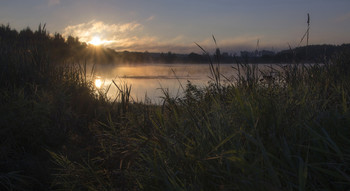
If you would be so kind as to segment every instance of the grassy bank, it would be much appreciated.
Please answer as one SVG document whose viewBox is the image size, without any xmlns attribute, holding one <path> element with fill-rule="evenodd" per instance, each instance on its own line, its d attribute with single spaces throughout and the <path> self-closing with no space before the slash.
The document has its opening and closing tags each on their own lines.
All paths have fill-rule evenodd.
<svg viewBox="0 0 350 191">
<path fill-rule="evenodd" d="M 129 102 L 130 86 L 119 87 L 119 102 L 110 102 L 103 92 L 97 93 L 84 68 L 84 63 L 65 59 L 58 64 L 50 56 L 46 48 L 49 36 L 46 31 L 39 28 L 34 38 L 28 39 L 26 45 L 14 45 L 1 38 L 0 61 L 0 118 L 1 135 L 0 146 L 0 188 L 7 190 L 348 190 L 350 186 L 350 128 L 350 54 L 346 52 L 335 54 L 331 62 L 307 67 L 301 64 L 288 65 L 270 82 L 261 81 L 258 70 L 253 65 L 239 64 L 233 70 L 239 70 L 240 76 L 231 83 L 223 84 L 215 63 L 210 63 L 213 80 L 204 88 L 199 88 L 189 83 L 184 87 L 185 93 L 183 97 L 173 98 L 164 91 L 164 105 L 158 106 Z M 2 27 L 6 34 L 14 34 L 10 28 Z"/>
</svg>

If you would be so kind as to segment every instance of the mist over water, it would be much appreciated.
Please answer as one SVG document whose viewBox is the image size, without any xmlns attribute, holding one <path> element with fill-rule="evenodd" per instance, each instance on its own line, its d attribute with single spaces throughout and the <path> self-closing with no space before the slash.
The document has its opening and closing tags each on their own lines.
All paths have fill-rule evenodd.
<svg viewBox="0 0 350 191">
<path fill-rule="evenodd" d="M 134 101 L 140 101 L 144 102 L 146 97 L 152 101 L 150 102 L 157 104 L 161 102 L 164 95 L 163 90 L 168 91 L 171 97 L 183 96 L 183 88 L 186 88 L 186 84 L 190 81 L 194 85 L 201 87 L 207 86 L 211 76 L 209 66 L 208 64 L 139 64 L 135 65 L 95 65 L 95 78 L 102 82 L 100 89 L 102 91 L 106 90 L 110 84 L 112 84 L 107 94 L 109 98 L 113 99 L 116 97 L 118 89 L 115 86 L 112 81 L 113 80 L 119 85 L 126 84 L 131 85 L 131 96 Z M 237 75 L 237 71 L 231 67 L 237 67 L 237 64 L 222 64 L 220 67 L 220 73 L 225 77 L 222 77 L 223 82 L 227 81 L 227 79 L 234 80 Z M 265 65 L 259 64 L 259 69 L 267 67 Z"/>
</svg>

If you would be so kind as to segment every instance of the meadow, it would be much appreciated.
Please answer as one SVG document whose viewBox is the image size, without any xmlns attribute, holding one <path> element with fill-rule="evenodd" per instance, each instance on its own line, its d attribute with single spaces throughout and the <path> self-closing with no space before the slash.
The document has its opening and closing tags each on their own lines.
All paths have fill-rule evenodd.
<svg viewBox="0 0 350 191">
<path fill-rule="evenodd" d="M 183 84 L 184 96 L 172 97 L 163 89 L 163 104 L 133 103 L 130 98 L 131 87 L 127 84 L 118 86 L 117 100 L 111 100 L 106 96 L 107 92 L 99 91 L 95 88 L 94 83 L 83 59 L 71 58 L 59 58 L 64 48 L 53 52 L 49 47 L 55 47 L 59 44 L 69 49 L 70 45 L 57 34 L 52 38 L 41 25 L 35 32 L 23 30 L 19 33 L 8 26 L 1 26 L 0 35 L 0 190 L 350 190 L 350 50 L 335 53 L 330 60 L 306 66 L 302 63 L 292 63 L 281 68 L 275 78 L 268 82 L 261 80 L 261 75 L 255 66 L 247 63 L 237 63 L 233 69 L 239 73 L 238 77 L 230 83 L 221 83 L 225 77 L 219 73 L 220 61 L 219 48 L 212 58 L 207 52 L 212 79 L 204 89 L 189 83 Z"/>
</svg>

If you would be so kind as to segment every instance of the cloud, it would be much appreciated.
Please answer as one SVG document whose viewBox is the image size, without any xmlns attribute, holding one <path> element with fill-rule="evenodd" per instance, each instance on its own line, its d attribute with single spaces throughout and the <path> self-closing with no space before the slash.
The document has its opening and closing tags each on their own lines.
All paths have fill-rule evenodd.
<svg viewBox="0 0 350 191">
<path fill-rule="evenodd" d="M 77 37 L 83 42 L 89 42 L 96 36 L 100 37 L 102 41 L 106 42 L 105 46 L 120 51 L 128 50 L 129 51 L 137 51 L 164 52 L 169 51 L 180 52 L 184 52 L 194 45 L 191 41 L 189 42 L 193 45 L 184 44 L 185 38 L 182 34 L 174 37 L 175 38 L 165 39 L 165 40 L 155 36 L 152 36 L 142 33 L 144 26 L 136 22 L 125 23 L 117 24 L 109 24 L 99 21 L 92 20 L 92 21 L 75 25 L 68 26 L 64 29 L 63 36 L 67 37 L 70 36 Z"/>
<path fill-rule="evenodd" d="M 143 31 L 144 27 L 141 23 L 134 22 L 115 24 L 108 24 L 101 21 L 92 20 L 92 21 L 75 25 L 66 26 L 62 35 L 66 37 L 70 35 L 75 37 L 79 37 L 80 40 L 87 43 L 97 36 L 101 38 L 101 40 L 105 42 L 105 46 L 116 50 L 117 51 L 137 51 L 142 52 L 146 51 L 153 52 L 167 52 L 169 51 L 177 53 L 188 53 L 193 52 L 202 53 L 201 49 L 195 44 L 192 39 L 180 34 L 170 38 L 165 38 L 160 36 L 156 36 L 148 34 Z M 229 52 L 243 50 L 253 50 L 256 46 L 257 39 L 263 38 L 263 36 L 252 36 L 246 35 L 232 38 L 223 38 L 225 39 L 216 38 L 218 47 L 223 51 L 227 51 Z M 209 52 L 213 52 L 215 50 L 216 46 L 211 36 L 195 43 L 199 44 Z"/>
<path fill-rule="evenodd" d="M 60 0 L 49 0 L 48 5 L 50 6 L 54 6 L 60 4 Z"/>
<path fill-rule="evenodd" d="M 109 45 L 112 48 L 118 50 L 142 51 L 157 52 L 167 52 L 169 51 L 177 53 L 191 53 L 189 52 L 203 53 L 201 49 L 196 45 L 196 43 L 203 47 L 207 52 L 212 53 L 215 51 L 216 46 L 211 36 L 199 42 L 195 42 L 182 35 L 181 35 L 165 40 L 157 37 L 151 36 L 135 36 L 118 41 Z M 242 37 L 220 39 L 216 38 L 218 48 L 223 52 L 238 52 L 242 50 L 255 50 L 258 37 L 256 36 L 240 36 Z M 260 48 L 265 48 L 264 45 Z"/>
<path fill-rule="evenodd" d="M 141 52 L 145 51 L 154 52 L 166 52 L 170 51 L 178 53 L 188 53 L 192 51 L 196 48 L 194 43 L 190 42 L 191 43 L 180 42 L 183 38 L 182 36 L 178 36 L 170 39 L 164 40 L 157 37 L 151 36 L 132 36 L 132 37 L 117 41 L 115 43 L 111 44 L 110 45 L 111 48 L 118 50 L 140 51 Z"/>
<path fill-rule="evenodd" d="M 225 38 L 215 37 L 217 43 L 215 44 L 214 40 L 212 37 L 208 37 L 201 41 L 195 43 L 199 44 L 202 47 L 207 51 L 210 52 L 214 52 L 217 46 L 220 50 L 229 52 L 238 52 L 242 50 L 253 50 L 256 48 L 257 40 L 260 39 L 260 43 L 264 36 L 260 35 L 243 35 L 241 36 L 231 37 Z M 260 47 L 264 49 L 264 45 Z"/>
<path fill-rule="evenodd" d="M 149 17 L 145 20 L 147 21 L 151 21 L 154 20 L 155 16 L 153 15 Z"/>
<path fill-rule="evenodd" d="M 111 42 L 115 41 L 122 40 L 127 37 L 129 33 L 132 32 L 142 29 L 142 25 L 138 23 L 134 22 L 119 24 L 107 24 L 101 21 L 97 21 L 93 20 L 92 21 L 85 23 L 74 25 L 67 26 L 64 30 L 63 35 L 67 37 L 67 36 L 71 36 L 78 37 L 81 41 L 86 42 L 90 41 L 93 37 L 98 36 L 103 40 L 105 40 Z"/>
</svg>

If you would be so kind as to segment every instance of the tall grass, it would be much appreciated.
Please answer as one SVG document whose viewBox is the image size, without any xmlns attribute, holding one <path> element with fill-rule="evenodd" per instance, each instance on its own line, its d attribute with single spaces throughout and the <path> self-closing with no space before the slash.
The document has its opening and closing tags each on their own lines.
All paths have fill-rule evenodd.
<svg viewBox="0 0 350 191">
<path fill-rule="evenodd" d="M 281 80 L 276 84 L 267 86 L 261 83 L 258 69 L 252 65 L 239 64 L 241 73 L 236 82 L 225 85 L 216 82 L 204 88 L 199 88 L 189 83 L 186 87 L 184 96 L 173 98 L 165 93 L 163 106 L 130 105 L 122 121 L 109 116 L 105 122 L 99 121 L 92 129 L 99 144 L 96 148 L 100 153 L 88 162 L 75 164 L 81 167 L 64 167 L 65 173 L 82 167 L 87 173 L 89 169 L 96 169 L 87 174 L 89 179 L 79 176 L 80 171 L 72 174 L 68 180 L 77 182 L 81 186 L 95 184 L 87 189 L 100 190 L 101 184 L 109 186 L 107 189 L 123 186 L 123 189 L 160 190 L 346 190 L 350 188 L 349 162 L 350 158 L 349 148 L 350 144 L 348 127 L 350 127 L 349 104 L 349 54 L 336 55 L 332 63 L 316 64 L 310 66 L 287 65 L 280 74 Z M 72 185 L 68 182 L 61 182 L 67 189 Z M 96 160 L 100 161 L 93 166 Z M 100 179 L 107 182 L 101 183 Z"/>
<path fill-rule="evenodd" d="M 350 190 L 350 149 L 350 115 L 349 111 L 350 101 L 350 53 L 342 53 L 334 56 L 332 62 L 320 64 L 306 65 L 299 64 L 282 66 L 276 82 L 266 85 L 261 79 L 259 68 L 253 65 L 239 63 L 232 69 L 238 71 L 238 77 L 230 83 L 221 83 L 219 48 L 216 52 L 217 60 L 210 60 L 209 66 L 212 76 L 212 80 L 207 87 L 200 88 L 188 82 L 182 97 L 171 97 L 165 90 L 163 104 L 159 106 L 131 102 L 131 86 L 114 84 L 119 90 L 116 103 L 108 100 L 105 93 L 97 93 L 89 76 L 85 64 L 73 65 L 67 61 L 67 65 L 53 65 L 41 50 L 36 53 L 22 49 L 5 47 L 1 51 L 0 95 L 1 159 L 0 189 L 12 190 L 179 190 Z M 32 50 L 39 49 L 35 45 Z M 44 36 L 46 32 L 40 29 Z"/>
<path fill-rule="evenodd" d="M 0 166 L 1 172 L 0 189 L 19 190 L 47 190 L 52 180 L 52 163 L 47 149 L 57 151 L 66 150 L 77 155 L 84 151 L 72 147 L 68 144 L 78 145 L 81 149 L 93 143 L 88 141 L 84 144 L 84 139 L 89 140 L 88 124 L 104 112 L 97 112 L 99 108 L 104 107 L 104 100 L 99 99 L 93 90 L 92 82 L 86 79 L 78 65 L 68 62 L 58 64 L 49 59 L 46 49 L 50 38 L 44 27 L 39 26 L 38 30 L 34 32 L 32 38 L 21 41 L 24 45 L 9 42 L 17 37 L 1 39 L 0 46 L 0 130 L 1 135 L 0 146 Z M 1 35 L 10 34 L 16 36 L 16 32 L 8 27 L 1 26 Z"/>
<path fill-rule="evenodd" d="M 348 137 L 340 134 L 349 134 L 346 130 L 349 126 L 348 100 L 349 80 L 347 75 L 334 74 L 335 68 L 339 67 L 345 69 L 349 63 L 349 57 L 341 57 L 341 62 L 316 65 L 306 68 L 299 66 L 289 66 L 283 72 L 285 80 L 283 85 L 266 87 L 261 85 L 255 75 L 257 70 L 248 65 L 241 65 L 246 72 L 235 85 L 220 86 L 222 91 L 218 91 L 217 87 L 213 88 L 198 89 L 192 86 L 188 87 L 186 96 L 176 102 L 168 102 L 167 108 L 152 118 L 154 132 L 149 136 L 139 135 L 148 144 L 143 151 L 139 151 L 140 158 L 139 167 L 149 167 L 149 175 L 142 178 L 145 188 L 157 190 L 177 189 L 194 190 L 216 190 L 220 189 L 231 190 L 315 190 L 324 189 L 329 190 L 349 188 L 349 176 L 348 172 L 349 154 L 347 148 L 350 142 Z"/>
</svg>

